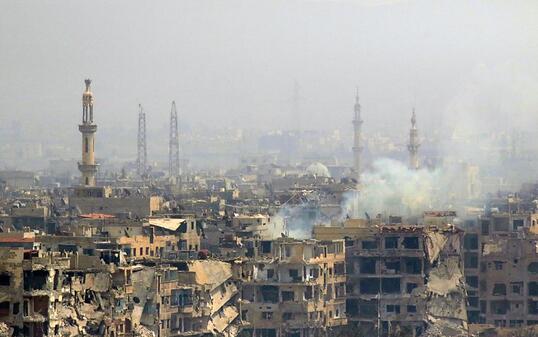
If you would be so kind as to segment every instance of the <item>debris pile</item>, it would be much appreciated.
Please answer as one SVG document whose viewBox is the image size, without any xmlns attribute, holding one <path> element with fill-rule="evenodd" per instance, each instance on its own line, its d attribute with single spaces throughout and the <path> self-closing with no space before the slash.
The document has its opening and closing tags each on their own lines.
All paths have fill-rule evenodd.
<svg viewBox="0 0 538 337">
<path fill-rule="evenodd" d="M 426 318 L 428 322 L 427 328 L 423 336 L 428 337 L 444 337 L 448 336 L 459 337 L 468 335 L 467 328 L 466 296 L 465 283 L 463 273 L 463 264 L 461 258 L 461 246 L 462 232 L 458 230 L 440 232 L 434 231 L 426 231 L 426 252 L 430 260 L 432 268 L 430 269 L 424 292 L 420 295 L 426 303 Z"/>
</svg>

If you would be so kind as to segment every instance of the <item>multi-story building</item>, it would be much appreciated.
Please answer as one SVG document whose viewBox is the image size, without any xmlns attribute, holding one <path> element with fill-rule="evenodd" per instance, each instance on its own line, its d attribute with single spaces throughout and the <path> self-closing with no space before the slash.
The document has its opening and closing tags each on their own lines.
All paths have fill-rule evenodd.
<svg viewBox="0 0 538 337">
<path fill-rule="evenodd" d="M 196 334 L 200 335 L 215 334 L 221 334 L 225 336 L 236 336 L 239 326 L 239 312 L 237 308 L 237 300 L 240 292 L 232 279 L 232 269 L 230 264 L 224 262 L 208 260 L 197 260 L 188 262 L 179 269 L 183 269 L 179 274 L 179 282 L 181 288 L 172 292 L 172 304 L 177 300 L 180 310 L 172 315 L 172 326 L 178 334 Z M 182 300 L 185 306 L 180 308 Z M 193 302 L 188 302 L 191 297 Z"/>
<path fill-rule="evenodd" d="M 232 227 L 238 236 L 244 238 L 254 238 L 267 240 L 272 238 L 273 228 L 271 228 L 271 220 L 270 216 L 266 215 L 258 214 L 253 215 L 237 215 L 232 218 Z"/>
<path fill-rule="evenodd" d="M 348 321 L 348 328 L 352 331 L 361 331 L 366 335 L 377 335 L 384 336 L 401 333 L 405 336 L 417 336 L 427 331 L 437 330 L 442 331 L 442 336 L 456 336 L 464 334 L 466 330 L 465 293 L 463 277 L 463 262 L 461 256 L 461 239 L 464 232 L 451 225 L 405 225 L 401 224 L 387 225 L 379 223 L 376 219 L 369 222 L 347 221 L 340 226 L 318 226 L 314 228 L 314 238 L 346 238 L 346 262 L 347 280 L 346 313 Z"/>
<path fill-rule="evenodd" d="M 302 241 L 288 238 L 282 238 L 272 241 L 251 241 L 247 243 L 247 259 L 237 265 L 236 275 L 240 278 L 242 285 L 241 304 L 241 319 L 246 325 L 242 333 L 255 337 L 279 337 L 283 336 L 304 337 L 321 336 L 332 329 L 346 324 L 345 305 L 345 248 L 343 240 L 327 241 L 306 240 Z"/>
<path fill-rule="evenodd" d="M 498 327 L 508 327 L 513 328 L 538 324 L 538 252 L 536 246 L 538 239 L 538 214 L 518 212 L 508 212 L 504 213 L 495 213 L 480 217 L 467 228 L 464 241 L 465 271 L 466 282 L 468 291 L 468 314 L 470 323 L 492 324 Z"/>
</svg>

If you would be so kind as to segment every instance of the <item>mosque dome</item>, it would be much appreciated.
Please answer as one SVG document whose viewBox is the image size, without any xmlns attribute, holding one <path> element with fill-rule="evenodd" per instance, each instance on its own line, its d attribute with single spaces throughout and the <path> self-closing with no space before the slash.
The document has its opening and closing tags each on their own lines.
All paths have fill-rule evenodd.
<svg viewBox="0 0 538 337">
<path fill-rule="evenodd" d="M 330 178 L 331 176 L 329 171 L 327 167 L 321 163 L 317 162 L 315 162 L 307 167 L 306 172 L 311 175 L 313 175 L 319 177 L 323 177 Z"/>
</svg>

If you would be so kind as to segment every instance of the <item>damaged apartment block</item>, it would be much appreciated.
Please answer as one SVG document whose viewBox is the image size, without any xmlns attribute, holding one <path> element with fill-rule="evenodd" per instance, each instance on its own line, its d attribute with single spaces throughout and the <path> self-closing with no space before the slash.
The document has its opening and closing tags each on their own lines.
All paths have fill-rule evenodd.
<svg viewBox="0 0 538 337">
<path fill-rule="evenodd" d="M 347 241 L 346 257 L 348 281 L 347 288 L 346 312 L 351 328 L 355 327 L 367 333 L 376 334 L 379 327 L 383 336 L 401 333 L 406 336 L 463 336 L 466 332 L 465 290 L 463 279 L 463 264 L 460 258 L 462 231 L 452 226 L 382 225 L 357 229 L 356 239 Z"/>
<path fill-rule="evenodd" d="M 307 337 L 325 335 L 333 329 L 347 323 L 345 312 L 345 248 L 343 240 L 328 241 L 298 240 L 286 238 L 270 241 L 262 241 L 254 240 L 247 242 L 249 259 L 235 261 L 236 275 L 242 282 L 242 292 L 240 304 L 241 319 L 244 325 L 243 336 L 262 337 Z"/>
<path fill-rule="evenodd" d="M 115 331 L 110 323 L 114 317 L 108 310 L 114 302 L 110 289 L 110 270 L 95 257 L 50 252 L 26 251 L 21 248 L 0 248 L 1 264 L 0 262 L 1 300 L 1 313 L 2 321 L 7 322 L 13 329 L 13 336 L 77 336 L 81 334 L 100 336 L 113 336 Z"/>
<path fill-rule="evenodd" d="M 239 292 L 232 278 L 232 267 L 230 263 L 212 260 L 146 259 L 123 264 L 119 260 L 107 263 L 103 257 L 86 255 L 75 252 L 49 252 L 13 246 L 26 244 L 27 238 L 22 237 L 9 240 L 11 247 L 0 247 L 0 319 L 11 328 L 12 336 L 96 336 L 111 337 L 134 336 L 178 336 L 236 335 L 239 328 L 239 314 L 237 303 Z M 34 245 L 33 241 L 27 244 Z"/>
<path fill-rule="evenodd" d="M 532 214 L 520 212 L 500 212 L 481 217 L 475 222 L 469 225 L 465 235 L 464 246 L 466 284 L 468 289 L 468 309 L 469 323 L 478 324 L 488 324 L 503 328 L 517 328 L 538 324 L 538 214 Z"/>
</svg>

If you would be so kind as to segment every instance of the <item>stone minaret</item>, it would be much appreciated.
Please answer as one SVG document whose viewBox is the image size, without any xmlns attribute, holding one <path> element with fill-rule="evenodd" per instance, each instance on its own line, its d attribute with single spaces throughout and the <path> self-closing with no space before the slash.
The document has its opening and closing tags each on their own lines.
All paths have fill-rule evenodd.
<svg viewBox="0 0 538 337">
<path fill-rule="evenodd" d="M 357 89 L 356 100 L 354 107 L 354 115 L 353 124 L 354 130 L 353 153 L 353 164 L 354 176 L 357 181 L 357 185 L 360 181 L 360 156 L 362 148 L 360 144 L 361 126 L 363 122 L 361 119 L 361 107 L 359 103 L 359 97 Z"/>
<path fill-rule="evenodd" d="M 413 108 L 412 116 L 411 121 L 411 127 L 409 137 L 409 142 L 408 146 L 409 154 L 409 165 L 410 169 L 415 170 L 419 169 L 418 150 L 420 145 L 418 139 L 418 131 L 416 127 L 416 118 L 415 109 Z"/>
<path fill-rule="evenodd" d="M 95 177 L 97 170 L 97 165 L 95 162 L 94 147 L 95 149 L 95 133 L 98 127 L 93 122 L 93 108 L 94 98 L 90 87 L 91 83 L 91 79 L 86 79 L 85 82 L 86 88 L 83 94 L 82 101 L 83 111 L 82 120 L 82 124 L 79 125 L 79 130 L 82 134 L 82 161 L 77 165 L 81 173 L 81 184 L 84 186 L 95 186 Z"/>
</svg>

